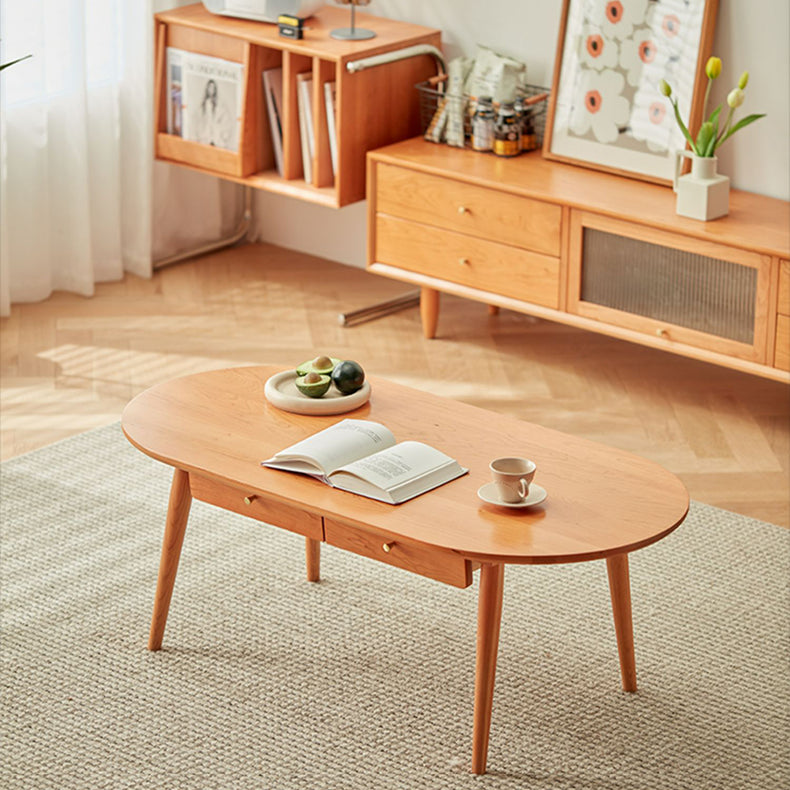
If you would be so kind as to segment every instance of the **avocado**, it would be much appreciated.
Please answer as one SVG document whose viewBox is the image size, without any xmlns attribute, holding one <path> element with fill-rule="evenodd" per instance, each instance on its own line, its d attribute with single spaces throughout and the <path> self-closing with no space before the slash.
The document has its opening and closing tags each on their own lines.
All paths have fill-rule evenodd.
<svg viewBox="0 0 790 790">
<path fill-rule="evenodd" d="M 352 360 L 346 360 L 335 366 L 331 375 L 331 379 L 337 389 L 344 395 L 352 394 L 361 388 L 365 379 L 365 373 L 361 366 L 356 362 Z"/>
<path fill-rule="evenodd" d="M 324 355 L 320 355 L 299 365 L 296 369 L 297 376 L 304 376 L 310 372 L 314 372 L 323 375 L 330 375 L 335 366 L 342 362 L 342 360 L 328 357 Z"/>
<path fill-rule="evenodd" d="M 314 372 L 310 372 L 303 376 L 296 378 L 295 383 L 298 390 L 303 394 L 309 397 L 316 398 L 322 397 L 330 387 L 331 379 L 329 375 L 322 375 Z"/>
</svg>

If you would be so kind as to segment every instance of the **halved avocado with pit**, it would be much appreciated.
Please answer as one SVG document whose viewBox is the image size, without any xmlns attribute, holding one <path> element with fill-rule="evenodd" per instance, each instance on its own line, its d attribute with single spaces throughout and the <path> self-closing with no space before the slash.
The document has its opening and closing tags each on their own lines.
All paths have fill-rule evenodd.
<svg viewBox="0 0 790 790">
<path fill-rule="evenodd" d="M 307 361 L 299 365 L 296 369 L 297 376 L 304 376 L 312 372 L 321 375 L 330 375 L 336 365 L 340 363 L 342 360 L 322 355 Z"/>
<path fill-rule="evenodd" d="M 322 397 L 330 387 L 331 379 L 329 375 L 322 375 L 314 372 L 310 372 L 305 375 L 295 379 L 295 384 L 298 390 L 303 394 L 309 397 L 316 398 Z"/>
</svg>

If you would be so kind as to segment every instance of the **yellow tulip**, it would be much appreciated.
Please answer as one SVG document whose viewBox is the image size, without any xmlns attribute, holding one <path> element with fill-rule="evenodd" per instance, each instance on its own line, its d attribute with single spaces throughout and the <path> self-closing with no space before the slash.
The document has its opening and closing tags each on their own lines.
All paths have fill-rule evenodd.
<svg viewBox="0 0 790 790">
<path fill-rule="evenodd" d="M 744 71 L 741 76 L 738 83 L 738 88 L 742 90 L 747 86 L 749 78 L 749 71 Z"/>
<path fill-rule="evenodd" d="M 660 91 L 664 96 L 669 97 L 671 96 L 672 92 L 671 86 L 666 82 L 663 78 L 660 82 Z"/>
<path fill-rule="evenodd" d="M 705 71 L 708 78 L 712 80 L 717 78 L 720 74 L 722 69 L 722 62 L 720 58 L 711 55 L 706 64 Z"/>
</svg>

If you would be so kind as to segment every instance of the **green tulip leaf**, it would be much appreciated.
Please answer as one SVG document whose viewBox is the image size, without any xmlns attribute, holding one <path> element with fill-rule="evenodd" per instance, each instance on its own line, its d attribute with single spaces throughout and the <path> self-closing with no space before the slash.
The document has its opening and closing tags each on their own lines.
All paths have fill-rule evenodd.
<svg viewBox="0 0 790 790">
<path fill-rule="evenodd" d="M 680 115 L 677 102 L 676 101 L 672 101 L 675 117 L 679 127 L 695 154 L 699 154 L 695 146 L 695 144 L 687 128 Z"/>
<path fill-rule="evenodd" d="M 719 144 L 720 145 L 724 142 L 737 131 L 765 116 L 765 114 L 753 114 L 745 117 L 731 127 L 726 134 L 721 140 Z"/>
</svg>

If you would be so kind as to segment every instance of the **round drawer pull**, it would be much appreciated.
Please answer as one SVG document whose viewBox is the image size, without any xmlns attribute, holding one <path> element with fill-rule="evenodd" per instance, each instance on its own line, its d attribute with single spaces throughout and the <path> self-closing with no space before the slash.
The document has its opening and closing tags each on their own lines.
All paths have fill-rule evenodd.
<svg viewBox="0 0 790 790">
<path fill-rule="evenodd" d="M 462 265 L 466 266 L 470 264 L 470 260 L 469 259 L 465 257 L 461 257 L 458 261 L 460 265 Z"/>
<path fill-rule="evenodd" d="M 258 498 L 257 495 L 247 495 L 249 496 L 245 496 L 243 500 L 246 505 L 248 505 L 252 504 L 252 502 Z"/>
<path fill-rule="evenodd" d="M 669 333 L 667 329 L 664 328 L 660 328 L 656 330 L 656 334 L 657 336 L 665 339 L 669 339 Z"/>
<path fill-rule="evenodd" d="M 458 214 L 461 215 L 468 213 L 470 213 L 470 211 L 466 206 L 460 205 L 458 208 Z"/>
<path fill-rule="evenodd" d="M 394 542 L 387 542 L 389 543 L 384 543 L 382 546 L 382 550 L 386 553 L 390 553 L 390 552 L 392 548 L 395 544 Z"/>
</svg>

